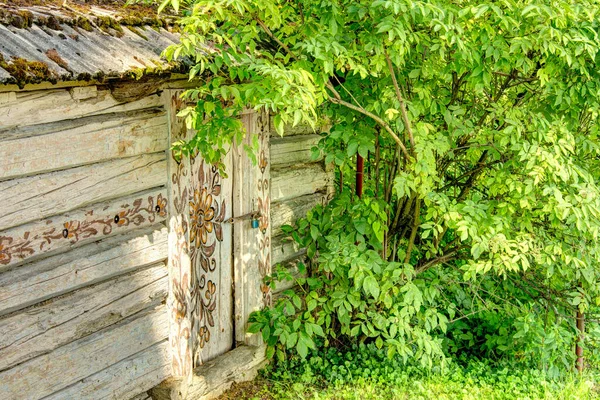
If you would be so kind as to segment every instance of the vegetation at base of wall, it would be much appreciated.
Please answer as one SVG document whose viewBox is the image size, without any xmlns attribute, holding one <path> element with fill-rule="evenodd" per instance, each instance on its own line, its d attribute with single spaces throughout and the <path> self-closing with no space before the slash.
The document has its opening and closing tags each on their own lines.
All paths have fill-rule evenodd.
<svg viewBox="0 0 600 400">
<path fill-rule="evenodd" d="M 254 315 L 252 331 L 260 331 L 269 346 L 269 354 L 283 360 L 314 348 L 372 342 L 390 355 L 431 367 L 465 355 L 514 360 L 557 374 L 570 372 L 575 364 L 574 345 L 587 346 L 588 363 L 595 364 L 594 351 L 600 314 L 600 140 L 599 1 L 570 2 L 494 1 L 315 0 L 164 0 L 183 12 L 181 43 L 165 52 L 168 58 L 187 57 L 195 62 L 189 78 L 210 71 L 208 82 L 184 95 L 196 104 L 182 113 L 197 137 L 176 147 L 184 155 L 198 151 L 215 165 L 242 133 L 235 119 L 245 106 L 273 111 L 275 129 L 284 135 L 286 125 L 329 123 L 329 128 L 313 154 L 336 166 L 340 197 L 330 206 L 316 210 L 287 233 L 308 249 L 307 278 L 299 281 L 299 293 L 288 293 L 271 309 Z M 363 198 L 353 197 L 356 176 L 364 176 Z M 584 313 L 588 323 L 585 338 L 576 325 L 576 315 Z M 355 167 L 360 157 L 366 161 L 364 172 Z"/>
<path fill-rule="evenodd" d="M 237 385 L 220 399 L 334 399 L 338 400 L 345 399 L 478 399 L 600 399 L 600 389 L 597 385 L 597 376 L 590 372 L 584 376 L 567 375 L 559 379 L 550 377 L 542 371 L 520 367 L 507 363 L 493 364 L 488 361 L 470 360 L 451 363 L 445 371 L 424 369 L 414 365 L 405 365 L 400 358 L 388 358 L 384 352 L 372 346 L 358 346 L 343 351 L 333 350 L 313 352 L 304 360 L 297 357 L 275 367 L 271 366 L 261 372 L 261 376 L 252 383 Z"/>
</svg>

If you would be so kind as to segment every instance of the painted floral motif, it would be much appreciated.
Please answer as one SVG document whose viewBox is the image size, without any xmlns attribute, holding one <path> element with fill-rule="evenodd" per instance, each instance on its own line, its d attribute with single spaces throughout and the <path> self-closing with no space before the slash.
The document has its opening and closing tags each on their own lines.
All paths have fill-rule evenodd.
<svg viewBox="0 0 600 400">
<path fill-rule="evenodd" d="M 37 254 L 41 254 L 54 249 L 74 244 L 82 240 L 93 238 L 97 236 L 111 234 L 115 228 L 125 227 L 129 225 L 139 226 L 145 223 L 154 223 L 158 217 L 163 218 L 167 214 L 156 211 L 155 202 L 162 202 L 166 210 L 166 199 L 160 194 L 155 198 L 151 195 L 146 199 L 141 198 L 134 200 L 132 204 L 123 204 L 115 214 L 106 214 L 106 207 L 98 210 L 91 209 L 85 213 L 84 219 L 69 220 L 54 225 L 52 220 L 47 220 L 16 236 L 0 236 L 0 265 L 9 265 L 23 261 Z M 96 217 L 96 213 L 103 213 L 100 217 Z"/>
<path fill-rule="evenodd" d="M 210 278 L 217 267 L 216 250 L 223 239 L 223 223 L 226 213 L 226 203 L 221 198 L 221 177 L 217 169 L 205 163 L 199 158 L 192 157 L 181 160 L 171 178 L 172 186 L 172 206 L 171 229 L 175 234 L 177 244 L 176 253 L 169 256 L 171 281 L 170 305 L 172 318 L 171 345 L 175 350 L 172 364 L 174 375 L 187 376 L 195 366 L 201 363 L 201 351 L 211 341 L 212 331 L 215 327 L 215 313 L 217 309 L 218 287 Z"/>
<path fill-rule="evenodd" d="M 208 240 L 209 234 L 213 232 L 213 220 L 215 217 L 215 209 L 213 206 L 213 200 L 212 195 L 208 193 L 207 189 L 203 188 L 202 190 L 196 190 L 194 193 L 193 200 L 189 202 L 191 223 L 190 240 L 192 242 L 197 242 L 198 237 L 201 241 L 197 245 L 206 245 Z"/>
<path fill-rule="evenodd" d="M 257 124 L 260 148 L 259 163 L 260 175 L 258 179 L 258 210 L 260 214 L 259 223 L 259 228 L 261 232 L 261 236 L 259 240 L 259 248 L 260 252 L 258 262 L 259 275 L 263 278 L 271 272 L 271 259 L 270 228 L 269 224 L 270 218 L 270 193 L 269 180 L 270 176 L 269 165 L 269 155 L 268 151 L 269 147 L 269 114 L 266 112 L 261 112 L 258 116 Z M 265 284 L 264 279 L 260 289 L 261 289 L 263 300 L 263 305 L 268 307 L 271 303 L 271 291 L 269 286 Z"/>
</svg>

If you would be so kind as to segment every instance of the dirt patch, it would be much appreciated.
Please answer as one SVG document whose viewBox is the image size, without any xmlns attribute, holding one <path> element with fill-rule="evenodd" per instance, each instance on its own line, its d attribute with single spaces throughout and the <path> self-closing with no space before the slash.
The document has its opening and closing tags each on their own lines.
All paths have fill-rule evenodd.
<svg viewBox="0 0 600 400">
<path fill-rule="evenodd" d="M 239 383 L 234 383 L 230 389 L 220 396 L 217 400 L 236 400 L 249 399 L 272 400 L 273 398 L 270 394 L 270 389 L 272 386 L 271 382 L 259 377 L 252 381 Z"/>
</svg>

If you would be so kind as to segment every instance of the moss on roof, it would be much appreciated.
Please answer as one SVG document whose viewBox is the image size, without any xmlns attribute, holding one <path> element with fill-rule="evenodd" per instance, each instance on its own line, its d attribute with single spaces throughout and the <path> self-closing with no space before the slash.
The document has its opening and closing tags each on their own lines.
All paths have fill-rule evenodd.
<svg viewBox="0 0 600 400">
<path fill-rule="evenodd" d="M 0 0 L 0 83 L 15 83 L 20 86 L 45 81 L 121 78 L 145 75 L 163 75 L 173 72 L 180 72 L 185 69 L 182 64 L 173 64 L 160 59 L 160 54 L 167 46 L 178 42 L 178 31 L 175 18 L 168 15 L 158 16 L 155 7 L 144 5 L 125 5 L 125 0 L 110 1 L 106 0 L 68 0 L 65 5 L 64 0 Z"/>
</svg>

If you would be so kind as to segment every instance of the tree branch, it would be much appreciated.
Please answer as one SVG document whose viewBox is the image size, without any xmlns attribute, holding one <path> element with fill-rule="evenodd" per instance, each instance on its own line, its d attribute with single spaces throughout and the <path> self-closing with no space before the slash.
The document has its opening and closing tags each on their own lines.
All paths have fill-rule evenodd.
<svg viewBox="0 0 600 400">
<path fill-rule="evenodd" d="M 406 158 L 411 158 L 405 146 L 401 140 L 391 128 L 383 119 L 359 106 L 356 106 L 337 97 L 339 94 L 334 98 L 330 98 L 330 101 L 335 104 L 341 105 L 356 111 L 364 115 L 369 117 L 379 124 L 383 128 L 386 130 L 398 145 Z M 326 86 L 329 88 L 330 83 Z"/>
<path fill-rule="evenodd" d="M 408 115 L 406 108 L 404 99 L 401 93 L 396 77 L 392 62 L 386 49 L 385 51 L 385 55 L 388 66 L 392 79 L 396 94 L 400 104 L 400 110 L 407 134 L 408 134 L 412 152 L 414 153 L 415 146 L 414 137 L 411 125 L 409 120 Z"/>
<path fill-rule="evenodd" d="M 416 198 L 414 218 L 412 229 L 408 245 L 405 259 L 405 263 L 408 263 L 410 260 L 410 258 L 414 244 L 419 224 L 420 224 L 420 212 L 421 198 Z"/>
</svg>

